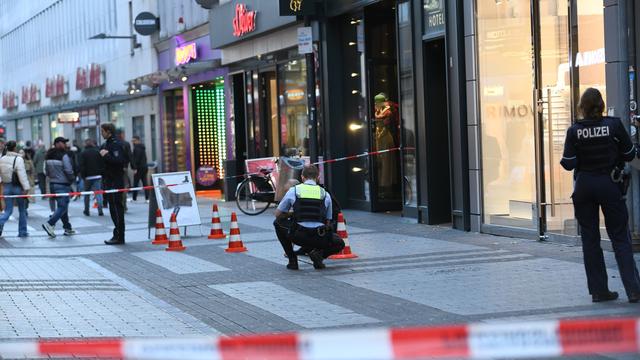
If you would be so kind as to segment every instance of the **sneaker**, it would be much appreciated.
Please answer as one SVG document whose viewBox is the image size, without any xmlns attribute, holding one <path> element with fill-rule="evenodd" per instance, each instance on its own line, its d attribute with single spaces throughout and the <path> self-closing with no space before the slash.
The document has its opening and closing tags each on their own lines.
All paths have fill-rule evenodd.
<svg viewBox="0 0 640 360">
<path fill-rule="evenodd" d="M 98 216 L 104 216 L 104 215 L 103 211 L 99 211 L 98 214 Z"/>
<path fill-rule="evenodd" d="M 599 302 L 610 301 L 618 299 L 619 295 L 617 292 L 615 292 L 607 291 L 606 293 L 598 294 L 592 294 L 592 302 Z"/>
<path fill-rule="evenodd" d="M 42 227 L 49 236 L 53 238 L 57 236 L 56 235 L 54 231 L 54 227 L 52 226 L 48 223 L 44 223 L 43 225 L 42 223 Z"/>
<path fill-rule="evenodd" d="M 149 200 L 145 200 L 145 203 L 148 204 L 149 204 Z"/>
<path fill-rule="evenodd" d="M 88 210 L 84 210 L 83 213 L 85 216 L 90 216 L 90 212 Z"/>
<path fill-rule="evenodd" d="M 76 234 L 76 231 L 72 229 L 65 229 L 64 231 L 64 235 L 66 236 L 70 236 Z"/>
</svg>

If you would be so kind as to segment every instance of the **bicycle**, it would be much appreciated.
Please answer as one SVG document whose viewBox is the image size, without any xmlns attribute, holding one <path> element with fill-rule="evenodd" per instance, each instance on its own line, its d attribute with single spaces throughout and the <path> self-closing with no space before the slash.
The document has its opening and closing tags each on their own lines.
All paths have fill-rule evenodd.
<svg viewBox="0 0 640 360">
<path fill-rule="evenodd" d="M 271 175 L 273 168 L 259 168 L 259 174 L 249 174 L 237 187 L 236 192 L 236 203 L 241 212 L 247 215 L 259 215 L 268 209 L 271 203 L 275 202 L 275 187 Z"/>
</svg>

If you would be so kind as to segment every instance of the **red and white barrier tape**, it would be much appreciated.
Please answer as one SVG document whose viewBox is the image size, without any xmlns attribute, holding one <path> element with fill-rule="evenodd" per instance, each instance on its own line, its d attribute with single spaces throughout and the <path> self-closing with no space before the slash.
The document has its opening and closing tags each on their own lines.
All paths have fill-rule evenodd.
<svg viewBox="0 0 640 360">
<path fill-rule="evenodd" d="M 93 195 L 99 195 L 117 193 L 125 193 L 135 191 L 146 190 L 155 189 L 153 188 L 171 187 L 180 185 L 182 184 L 170 184 L 166 185 L 152 186 L 154 185 L 140 187 L 116 189 L 89 191 L 76 192 L 60 193 L 38 194 L 12 195 L 0 195 L 0 199 L 3 198 L 23 198 L 40 197 L 45 198 L 68 197 L 78 196 Z"/>
<path fill-rule="evenodd" d="M 173 339 L 108 339 L 67 341 L 41 340 L 14 342 L 0 342 L 0 357 L 66 356 L 135 359 L 222 359 L 226 360 L 243 359 L 279 359 L 324 360 L 454 358 L 460 359 L 537 358 L 598 354 L 640 354 L 640 318 L 610 318 L 604 319 L 559 320 L 516 323 L 455 325 L 451 326 L 384 329 L 365 329 L 240 336 Z"/>
</svg>

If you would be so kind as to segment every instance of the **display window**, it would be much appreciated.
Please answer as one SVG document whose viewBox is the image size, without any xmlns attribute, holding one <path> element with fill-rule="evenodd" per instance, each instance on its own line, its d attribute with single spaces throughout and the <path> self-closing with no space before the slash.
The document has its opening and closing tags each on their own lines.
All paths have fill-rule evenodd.
<svg viewBox="0 0 640 360">
<path fill-rule="evenodd" d="M 185 141 L 185 121 L 183 93 L 182 89 L 164 92 L 164 118 L 162 123 L 163 129 L 163 171 L 168 172 L 182 171 L 186 170 L 186 160 L 188 152 Z"/>
<path fill-rule="evenodd" d="M 284 153 L 294 152 L 303 155 L 308 155 L 308 122 L 307 99 L 306 63 L 304 59 L 294 59 L 278 66 L 278 73 L 279 91 L 278 100 L 280 111 L 280 146 Z"/>
</svg>

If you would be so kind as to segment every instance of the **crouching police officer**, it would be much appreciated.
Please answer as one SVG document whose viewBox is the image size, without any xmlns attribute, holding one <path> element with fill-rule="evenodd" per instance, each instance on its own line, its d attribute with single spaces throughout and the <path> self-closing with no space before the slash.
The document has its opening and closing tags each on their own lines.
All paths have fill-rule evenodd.
<svg viewBox="0 0 640 360">
<path fill-rule="evenodd" d="M 640 300 L 640 279 L 633 257 L 630 233 L 628 226 L 628 214 L 624 196 L 625 190 L 620 177 L 621 169 L 615 166 L 632 160 L 636 154 L 636 148 L 632 143 L 619 118 L 602 117 L 604 110 L 604 102 L 598 89 L 590 88 L 585 91 L 580 100 L 579 109 L 583 117 L 568 129 L 561 164 L 567 170 L 575 170 L 575 185 L 572 197 L 574 206 L 575 216 L 580 226 L 584 261 L 589 291 L 593 302 L 610 301 L 618 298 L 618 293 L 609 290 L 607 273 L 602 249 L 600 245 L 599 207 L 604 215 L 606 229 L 612 244 L 621 277 L 629 302 L 635 303 Z"/>
<path fill-rule="evenodd" d="M 290 188 L 281 201 L 275 213 L 276 219 L 274 223 L 276 234 L 289 260 L 287 268 L 293 270 L 298 270 L 297 256 L 293 250 L 293 243 L 309 250 L 308 254 L 313 263 L 314 269 L 321 269 L 325 267 L 323 259 L 331 255 L 339 253 L 345 246 L 344 241 L 332 233 L 329 222 L 332 218 L 332 203 L 330 195 L 316 183 L 320 172 L 315 165 L 307 165 L 303 168 L 301 176 L 303 183 Z M 288 212 L 293 207 L 293 213 Z"/>
</svg>

